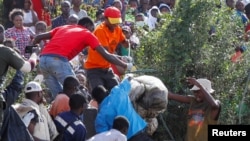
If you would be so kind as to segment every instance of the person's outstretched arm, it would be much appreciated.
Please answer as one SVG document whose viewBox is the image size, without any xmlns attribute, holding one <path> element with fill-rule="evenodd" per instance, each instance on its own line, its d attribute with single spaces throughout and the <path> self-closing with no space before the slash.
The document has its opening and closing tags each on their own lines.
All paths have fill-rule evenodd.
<svg viewBox="0 0 250 141">
<path fill-rule="evenodd" d="M 36 36 L 33 40 L 33 45 L 35 45 L 39 43 L 40 43 L 41 39 L 42 40 L 52 39 L 50 38 L 52 37 L 50 32 L 44 32 L 46 33 L 42 33 Z"/>
<path fill-rule="evenodd" d="M 107 51 L 101 46 L 97 46 L 99 47 L 96 47 L 96 51 L 100 53 L 106 60 L 113 64 L 123 67 L 125 69 L 131 69 L 132 67 L 132 63 L 130 67 L 130 63 L 126 63 L 121 60 L 120 59 L 115 56 L 117 55 L 111 54 Z"/>
<path fill-rule="evenodd" d="M 168 91 L 168 98 L 169 100 L 173 100 L 183 103 L 190 103 L 192 98 L 190 96 L 186 96 L 178 94 L 175 94 L 170 91 Z"/>
</svg>

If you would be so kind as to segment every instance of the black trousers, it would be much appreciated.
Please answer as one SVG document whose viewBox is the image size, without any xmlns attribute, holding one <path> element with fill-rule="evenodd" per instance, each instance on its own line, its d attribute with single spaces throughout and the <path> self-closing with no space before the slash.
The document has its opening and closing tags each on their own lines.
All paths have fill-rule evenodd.
<svg viewBox="0 0 250 141">
<path fill-rule="evenodd" d="M 143 130 L 143 131 L 138 132 L 138 133 L 131 137 L 128 141 L 155 141 L 149 137 L 147 133 Z"/>
</svg>

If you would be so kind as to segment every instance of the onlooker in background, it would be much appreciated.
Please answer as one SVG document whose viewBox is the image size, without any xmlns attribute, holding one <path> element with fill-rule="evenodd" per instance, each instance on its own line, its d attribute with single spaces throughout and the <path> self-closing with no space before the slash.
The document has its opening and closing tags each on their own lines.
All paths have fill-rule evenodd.
<svg viewBox="0 0 250 141">
<path fill-rule="evenodd" d="M 53 140 L 58 134 L 56 127 L 48 112 L 46 108 L 43 104 L 44 100 L 42 86 L 41 88 L 40 84 L 34 81 L 31 81 L 26 84 L 24 89 L 25 97 L 23 99 L 21 104 L 16 104 L 14 107 L 18 114 L 22 119 L 24 123 L 35 140 L 44 140 L 48 141 L 49 140 Z"/>
<path fill-rule="evenodd" d="M 104 0 L 103 7 L 105 10 L 106 8 L 111 6 L 114 0 Z"/>
<path fill-rule="evenodd" d="M 70 15 L 70 5 L 71 5 L 69 1 L 62 1 L 60 6 L 62 7 L 60 9 L 62 13 L 60 13 L 62 14 L 58 16 L 52 20 L 52 29 L 53 29 L 60 26 L 68 24 L 67 23 L 68 18 Z"/>
<path fill-rule="evenodd" d="M 119 0 L 114 0 L 111 6 L 113 6 L 120 10 L 121 12 L 122 10 L 122 2 Z"/>
<path fill-rule="evenodd" d="M 156 28 L 159 21 L 159 18 L 158 20 L 160 13 L 159 8 L 156 6 L 154 6 L 149 10 L 148 15 L 147 24 L 149 28 L 149 32 L 150 31 Z"/>
<path fill-rule="evenodd" d="M 187 80 L 189 84 L 194 86 L 190 89 L 192 91 L 194 95 L 190 95 L 186 96 L 182 95 L 174 94 L 170 92 L 168 94 L 168 98 L 171 100 L 179 101 L 180 102 L 190 104 L 188 114 L 187 129 L 186 140 L 189 141 L 207 141 L 208 139 L 208 125 L 211 125 L 218 124 L 218 120 L 220 113 L 221 109 L 221 105 L 219 100 L 214 99 L 214 97 L 210 94 L 214 92 L 214 91 L 211 86 L 211 82 L 207 79 L 202 78 L 198 79 L 192 78 L 188 78 Z"/>
<path fill-rule="evenodd" d="M 149 2 L 151 1 L 147 0 L 140 0 L 139 7 L 138 6 L 138 11 L 139 13 L 143 13 L 144 15 L 144 16 L 148 17 L 148 11 L 150 8 Z"/>
<path fill-rule="evenodd" d="M 165 4 L 168 4 L 170 6 L 171 10 L 175 7 L 176 1 L 177 0 L 169 0 L 169 2 Z"/>
<path fill-rule="evenodd" d="M 15 8 L 22 9 L 24 8 L 24 0 L 3 0 L 3 17 L 5 30 L 6 29 L 13 27 L 13 22 L 10 20 L 9 15 L 11 11 Z"/>
<path fill-rule="evenodd" d="M 72 14 L 68 17 L 67 24 L 71 25 L 72 24 L 77 24 L 79 20 L 79 18 L 76 14 Z"/>
<path fill-rule="evenodd" d="M 24 10 L 23 8 L 24 14 L 24 22 L 23 20 L 24 24 L 23 25 L 27 27 L 29 27 L 29 28 L 35 35 L 35 25 L 38 21 L 38 17 L 36 12 L 32 9 L 33 5 L 32 1 L 30 0 L 24 0 Z"/>
<path fill-rule="evenodd" d="M 138 5 L 139 5 L 137 0 L 129 0 L 128 2 L 128 6 L 126 7 L 126 11 L 124 25 L 127 25 L 131 27 L 133 24 L 134 26 L 134 18 L 135 16 L 138 12 Z"/>
<path fill-rule="evenodd" d="M 233 0 L 226 0 L 226 5 L 227 5 L 230 10 L 231 8 L 231 10 L 235 8 L 235 1 Z"/>
<path fill-rule="evenodd" d="M 159 6 L 160 13 L 163 14 L 167 13 L 172 14 L 172 10 L 171 9 L 167 4 L 161 3 Z"/>
<path fill-rule="evenodd" d="M 44 21 L 47 25 L 49 28 L 51 25 L 51 14 L 49 10 L 49 5 L 53 3 L 51 2 L 54 0 L 32 0 L 33 6 L 33 10 L 36 11 L 38 18 L 40 21 Z"/>
<path fill-rule="evenodd" d="M 88 140 L 86 141 L 127 141 L 127 137 L 126 137 L 128 130 L 129 126 L 129 122 L 126 117 L 122 116 L 119 116 L 115 117 L 115 118 L 113 122 L 112 129 L 109 130 L 95 135 L 95 136 L 92 137 Z"/>
<path fill-rule="evenodd" d="M 45 33 L 47 30 L 47 26 L 46 22 L 42 21 L 38 21 L 35 25 L 35 34 L 38 35 L 42 33 Z M 48 42 L 48 40 L 42 40 L 39 44 L 40 48 L 43 49 L 44 47 Z"/>
<path fill-rule="evenodd" d="M 112 55 L 105 50 L 100 44 L 97 38 L 90 32 L 94 30 L 94 24 L 90 17 L 85 17 L 78 21 L 78 25 L 67 25 L 56 28 L 48 32 L 38 35 L 34 40 L 34 44 L 38 43 L 44 39 L 50 39 L 49 43 L 46 46 L 41 53 L 39 65 L 43 75 L 44 75 L 45 84 L 50 90 L 54 99 L 58 92 L 62 92 L 62 85 L 65 78 L 70 75 L 75 75 L 75 74 L 69 62 L 73 58 L 86 47 L 89 47 L 89 49 L 99 53 L 102 56 L 109 61 L 113 63 L 121 66 L 127 69 L 127 66 L 131 66 L 131 64 L 127 64 L 119 60 L 116 56 Z"/>
<path fill-rule="evenodd" d="M 96 16 L 95 22 L 95 26 L 97 26 L 103 22 L 104 20 L 104 14 L 103 16 L 104 12 L 104 9 L 98 9 L 96 12 L 95 18 Z"/>
<path fill-rule="evenodd" d="M 250 25 L 249 20 L 245 28 L 245 41 L 249 41 L 250 35 L 249 36 L 250 30 Z M 245 13 L 248 19 L 250 19 L 250 3 L 249 3 L 245 6 L 244 11 L 245 9 Z"/>
<path fill-rule="evenodd" d="M 26 57 L 24 58 L 29 58 L 30 56 L 30 54 L 29 53 L 25 53 L 25 47 L 31 44 L 31 41 L 34 35 L 28 28 L 24 26 L 24 13 L 22 9 L 13 9 L 10 13 L 9 17 L 10 19 L 14 24 L 15 25 L 11 28 L 8 28 L 5 32 L 5 37 L 8 38 L 13 38 L 15 41 L 17 48 L 20 50 L 21 54 L 22 55 Z"/>
<path fill-rule="evenodd" d="M 38 21 L 35 25 L 35 34 L 38 35 L 47 31 L 47 25 L 45 21 Z M 43 83 L 44 78 L 40 70 L 39 66 L 38 64 L 36 72 L 37 74 L 34 79 L 34 81 L 36 81 L 40 83 Z M 40 40 L 39 46 L 42 51 L 44 47 L 49 41 L 50 40 L 48 40 L 42 40 L 41 42 Z M 38 58 L 38 63 L 40 59 L 41 58 Z M 49 93 L 47 96 L 50 96 L 51 97 Z"/>
<path fill-rule="evenodd" d="M 70 15 L 75 14 L 79 17 L 80 20 L 82 18 L 88 16 L 86 11 L 82 9 L 81 10 L 82 0 L 72 0 L 71 2 L 73 6 L 70 10 Z"/>
<path fill-rule="evenodd" d="M 239 16 L 241 19 L 244 26 L 248 23 L 248 19 L 245 13 L 244 12 L 245 5 L 244 4 L 242 0 L 238 0 L 236 3 L 235 8 L 236 12 L 236 16 Z"/>
<path fill-rule="evenodd" d="M 118 45 L 117 51 L 116 51 L 118 55 L 123 56 L 128 56 L 129 54 L 129 48 L 127 47 L 123 47 L 122 45 Z M 122 31 L 126 38 L 126 39 L 130 39 L 130 38 L 132 34 L 131 28 L 128 26 L 122 26 Z"/>
<path fill-rule="evenodd" d="M 92 94 L 94 100 L 97 101 L 98 105 L 98 112 L 97 116 L 95 120 L 95 128 L 97 133 L 101 133 L 109 130 L 112 128 L 113 122 L 116 116 L 125 116 L 128 120 L 130 124 L 129 127 L 127 135 L 128 141 L 152 141 L 152 139 L 146 134 L 145 129 L 147 126 L 146 122 L 145 122 L 139 114 L 134 109 L 129 97 L 129 94 L 131 90 L 131 84 L 130 82 L 131 78 L 129 77 L 124 79 L 121 83 L 112 88 L 109 92 L 106 88 L 101 85 L 99 85 L 93 89 Z"/>
<path fill-rule="evenodd" d="M 138 13 L 135 17 L 135 27 L 143 28 L 146 24 L 147 26 L 146 20 L 147 22 L 147 17 L 143 15 L 145 14 L 141 13 Z"/>
<path fill-rule="evenodd" d="M 30 72 L 36 65 L 38 50 L 35 50 L 31 55 L 31 56 L 28 61 L 24 60 L 20 54 L 19 54 L 14 50 L 9 47 L 1 46 L 0 47 L 0 84 L 1 89 L 3 84 L 4 83 L 6 74 L 7 74 L 8 68 L 10 66 L 17 70 L 21 70 L 23 72 Z M 0 26 L 0 44 L 2 44 L 5 38 L 4 33 L 5 31 L 3 26 L 1 24 Z"/>
<path fill-rule="evenodd" d="M 105 19 L 104 22 L 97 26 L 94 32 L 94 33 L 100 42 L 101 44 L 109 53 L 114 54 L 117 46 L 120 43 L 124 45 L 124 46 L 128 46 L 128 42 L 125 37 L 119 24 L 122 23 L 121 14 L 120 10 L 115 7 L 112 6 L 105 9 L 104 14 Z M 104 59 L 103 56 L 94 50 L 90 49 L 89 48 L 87 59 L 84 65 L 85 71 L 86 69 L 87 79 L 90 87 L 90 91 L 91 93 L 92 89 L 99 85 L 102 85 L 109 90 L 111 90 L 114 86 L 118 84 L 119 82 L 113 72 L 111 67 L 111 63 Z"/>
<path fill-rule="evenodd" d="M 86 139 L 86 133 L 87 131 L 79 116 L 82 115 L 82 114 L 87 107 L 87 102 L 83 95 L 79 94 L 74 94 L 70 96 L 69 103 L 65 103 L 65 104 L 69 104 L 70 107 L 70 111 L 65 112 L 61 113 L 55 118 L 54 122 L 56 126 L 58 131 L 64 133 L 63 140 L 66 141 L 85 141 Z M 69 125 L 66 129 L 64 128 L 68 125 Z"/>
<path fill-rule="evenodd" d="M 51 108 L 50 106 L 49 112 L 52 118 L 54 119 L 59 113 L 63 112 L 71 110 L 70 109 L 68 102 L 69 104 L 69 99 L 71 95 L 75 94 L 78 90 L 79 86 L 79 82 L 77 78 L 73 76 L 67 76 L 64 81 L 63 86 L 63 91 L 59 93 L 51 103 Z"/>
</svg>

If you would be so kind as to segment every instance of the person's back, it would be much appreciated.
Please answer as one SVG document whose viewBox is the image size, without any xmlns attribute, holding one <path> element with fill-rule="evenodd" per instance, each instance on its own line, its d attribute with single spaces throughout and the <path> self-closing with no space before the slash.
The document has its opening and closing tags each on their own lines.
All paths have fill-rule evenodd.
<svg viewBox="0 0 250 141">
<path fill-rule="evenodd" d="M 85 23 L 87 24 L 91 22 L 94 27 L 94 24 L 89 17 L 85 17 L 79 21 L 78 25 L 65 25 L 54 29 L 50 31 L 40 35 L 38 35 L 38 38 L 41 37 L 44 39 L 48 39 L 47 36 L 48 36 L 50 40 L 42 51 L 41 53 L 39 65 L 42 73 L 44 76 L 45 83 L 51 91 L 54 99 L 58 93 L 62 91 L 62 85 L 65 78 L 69 75 L 75 75 L 73 70 L 69 61 L 73 58 L 85 48 L 89 46 L 94 49 L 100 45 L 97 39 L 87 28 L 83 27 Z M 39 43 L 39 40 L 35 41 Z"/>
<path fill-rule="evenodd" d="M 86 129 L 79 116 L 80 116 L 87 107 L 87 101 L 82 94 L 74 94 L 70 96 L 69 104 L 70 106 L 70 111 L 61 113 L 57 116 L 56 117 L 54 121 L 56 125 L 58 131 L 64 133 L 63 140 L 66 141 L 85 141 L 86 135 Z M 68 127 L 66 126 L 69 125 Z"/>
<path fill-rule="evenodd" d="M 95 124 L 97 133 L 99 133 L 110 130 L 112 127 L 114 118 L 119 115 L 124 116 L 127 118 L 130 123 L 127 136 L 128 139 L 135 140 L 139 139 L 137 135 L 141 135 L 140 139 L 145 141 L 147 140 L 151 141 L 150 140 L 147 136 L 144 131 L 147 125 L 146 123 L 136 111 L 135 111 L 131 102 L 128 95 L 131 89 L 131 85 L 128 79 L 130 78 L 123 80 L 120 84 L 114 87 L 108 95 L 106 94 L 108 93 L 106 89 L 101 85 L 100 85 L 93 89 L 92 95 L 95 100 L 97 100 L 98 104 L 99 104 L 98 109 L 99 110 L 96 119 Z M 104 97 L 103 100 L 100 100 L 100 97 Z"/>
<path fill-rule="evenodd" d="M 127 118 L 123 116 L 118 116 L 114 119 L 113 124 L 113 128 L 108 131 L 103 132 L 95 135 L 95 136 L 92 137 L 88 140 L 86 141 L 127 141 L 127 137 L 126 136 L 129 126 L 129 122 Z"/>
<path fill-rule="evenodd" d="M 60 113 L 70 110 L 69 101 L 70 96 L 77 92 L 77 89 L 75 88 L 79 87 L 79 81 L 73 76 L 67 76 L 64 81 L 63 86 L 63 92 L 59 93 L 52 102 L 51 105 L 51 107 L 49 111 L 50 114 L 53 119 Z"/>
</svg>

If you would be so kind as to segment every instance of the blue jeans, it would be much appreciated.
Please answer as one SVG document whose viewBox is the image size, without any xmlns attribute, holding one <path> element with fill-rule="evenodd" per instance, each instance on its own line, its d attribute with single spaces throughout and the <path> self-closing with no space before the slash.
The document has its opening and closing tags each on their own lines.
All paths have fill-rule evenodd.
<svg viewBox="0 0 250 141">
<path fill-rule="evenodd" d="M 70 75 L 74 75 L 75 77 L 75 74 L 67 58 L 61 57 L 57 55 L 42 55 L 40 58 L 39 66 L 44 77 L 44 80 L 45 84 L 49 89 L 52 94 L 52 98 L 54 99 L 59 92 L 62 92 L 63 84 L 65 78 Z"/>
</svg>

